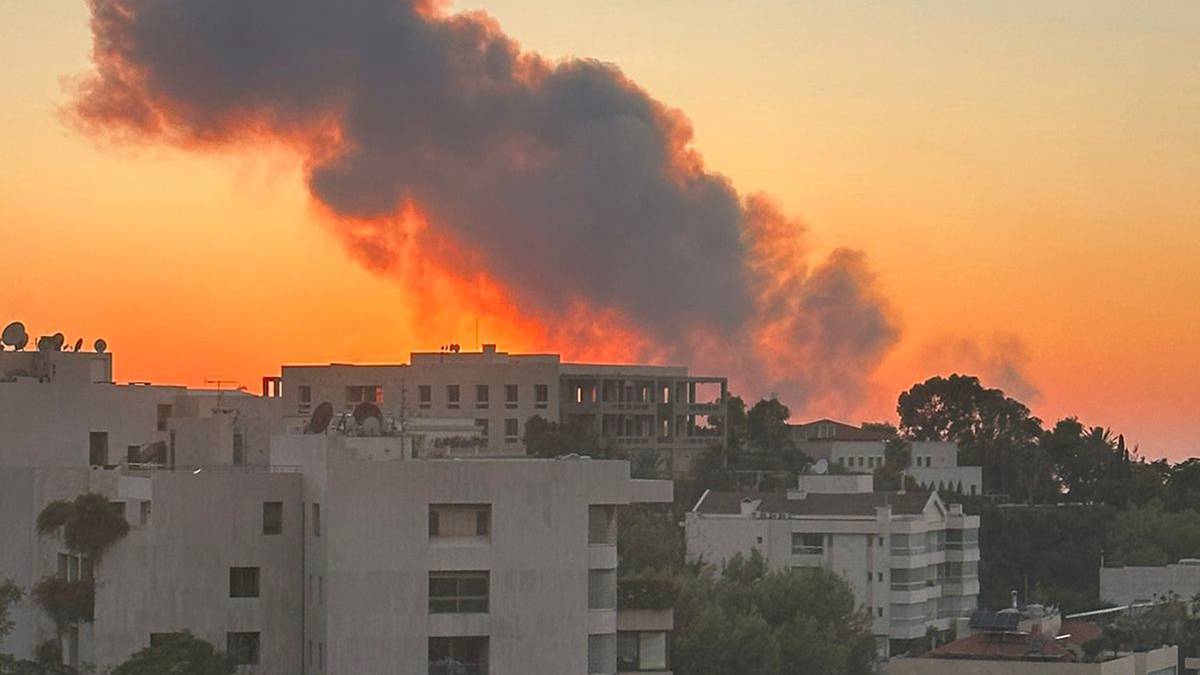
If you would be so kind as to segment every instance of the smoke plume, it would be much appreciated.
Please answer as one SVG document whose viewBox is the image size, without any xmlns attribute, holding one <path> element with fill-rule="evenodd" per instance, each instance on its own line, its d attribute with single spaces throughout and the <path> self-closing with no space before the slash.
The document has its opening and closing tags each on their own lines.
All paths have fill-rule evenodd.
<svg viewBox="0 0 1200 675">
<path fill-rule="evenodd" d="M 686 117 L 653 99 L 612 65 L 585 59 L 553 61 L 522 50 L 484 13 L 449 14 L 434 2 L 391 0 L 91 0 L 94 70 L 77 82 L 70 111 L 81 126 L 95 133 L 197 149 L 268 142 L 288 144 L 304 157 L 309 190 L 354 258 L 410 288 L 429 316 L 482 311 L 495 331 L 527 348 L 552 348 L 577 357 L 691 361 L 702 368 L 737 368 L 743 392 L 778 391 L 795 403 L 818 400 L 853 404 L 866 378 L 897 339 L 897 324 L 860 252 L 840 250 L 810 269 L 802 228 L 759 197 L 744 198 L 691 149 L 692 131 Z"/>
</svg>

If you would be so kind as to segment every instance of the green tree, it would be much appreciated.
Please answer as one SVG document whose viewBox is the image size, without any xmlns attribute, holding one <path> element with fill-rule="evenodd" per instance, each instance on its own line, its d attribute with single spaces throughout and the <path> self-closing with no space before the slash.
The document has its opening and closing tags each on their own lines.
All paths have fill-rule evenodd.
<svg viewBox="0 0 1200 675">
<path fill-rule="evenodd" d="M 235 665 L 211 644 L 188 633 L 184 632 L 175 635 L 154 646 L 145 648 L 135 653 L 127 660 L 112 671 L 113 675 L 228 675 L 235 672 Z"/>
<path fill-rule="evenodd" d="M 727 412 L 725 420 L 727 427 L 727 446 L 735 457 L 745 442 L 748 432 L 748 417 L 745 402 L 740 396 L 730 396 L 727 400 Z"/>
<path fill-rule="evenodd" d="M 1001 390 L 984 388 L 976 377 L 955 374 L 948 377 L 933 377 L 900 394 L 897 407 L 901 434 L 912 440 L 932 440 L 953 441 L 959 445 L 961 464 L 983 466 L 985 491 L 1005 493 L 1020 501 L 1038 502 L 1054 500 L 1057 493 L 1051 463 L 1036 443 L 1042 434 L 1041 423 L 1024 404 L 1005 396 Z"/>
<path fill-rule="evenodd" d="M 771 453 L 792 449 L 791 432 L 787 422 L 790 417 L 790 409 L 776 398 L 759 400 L 747 413 L 747 441 L 756 450 Z"/>
<path fill-rule="evenodd" d="M 672 571 L 682 566 L 684 555 L 683 531 L 678 526 L 671 511 L 652 504 L 632 504 L 621 508 L 618 519 L 618 566 L 622 575 L 632 574 L 648 570 Z"/>
<path fill-rule="evenodd" d="M 573 453 L 608 458 L 616 458 L 619 454 L 602 447 L 596 434 L 582 423 L 559 423 L 550 421 L 538 414 L 527 419 L 522 439 L 528 454 L 535 457 L 550 458 Z"/>
</svg>

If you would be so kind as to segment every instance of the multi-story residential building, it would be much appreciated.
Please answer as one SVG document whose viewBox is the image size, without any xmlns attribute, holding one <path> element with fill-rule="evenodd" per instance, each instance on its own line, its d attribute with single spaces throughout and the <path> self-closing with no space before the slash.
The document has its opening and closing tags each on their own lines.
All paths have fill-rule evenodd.
<svg viewBox="0 0 1200 675">
<path fill-rule="evenodd" d="M 791 438 L 796 447 L 814 460 L 824 459 L 831 465 L 837 465 L 851 472 L 869 473 L 884 465 L 888 438 L 887 434 L 826 419 L 791 426 Z M 967 495 L 982 494 L 982 468 L 977 466 L 958 466 L 959 449 L 956 443 L 943 441 L 908 441 L 912 461 L 906 472 L 924 489 L 956 492 Z"/>
<path fill-rule="evenodd" d="M 563 364 L 556 354 L 517 355 L 499 351 L 489 343 L 479 352 L 413 353 L 407 365 L 363 365 L 283 366 L 280 387 L 287 414 L 306 417 L 322 402 L 330 402 L 337 412 L 347 413 L 362 402 L 374 403 L 387 415 L 403 422 L 424 417 L 469 419 L 474 422 L 484 440 L 483 450 L 495 454 L 523 454 L 525 423 L 535 415 L 557 423 L 574 425 L 594 434 L 603 446 L 621 448 L 643 465 L 648 463 L 664 475 L 686 474 L 696 456 L 708 446 L 725 442 L 724 428 L 718 422 L 726 413 L 728 394 L 725 378 L 690 376 L 686 367 L 668 366 Z"/>
<path fill-rule="evenodd" d="M 171 634 L 186 630 L 231 652 L 244 674 L 417 673 L 465 675 L 532 672 L 615 673 L 641 661 L 665 674 L 671 611 L 616 610 L 616 507 L 636 501 L 670 502 L 671 482 L 630 479 L 629 463 L 573 457 L 554 459 L 488 456 L 443 459 L 415 451 L 414 436 L 402 428 L 330 427 L 307 434 L 275 412 L 283 399 L 111 382 L 111 355 L 100 355 L 106 371 L 83 367 L 95 354 L 48 352 L 41 359 L 59 367 L 40 377 L 10 374 L 0 379 L 0 575 L 28 590 L 46 576 L 96 580 L 94 619 L 61 631 L 28 595 L 12 615 L 17 625 L 0 650 L 27 658 L 46 640 L 61 640 L 66 663 L 107 668 Z M 98 561 L 69 552 L 59 538 L 35 536 L 36 517 L 48 503 L 88 492 L 104 494 L 132 526 Z M 418 436 L 455 436 L 464 429 L 461 420 L 422 416 Z M 23 368 L 31 353 L 2 352 L 0 374 Z M 100 452 L 99 433 L 129 449 L 128 456 Z"/>
<path fill-rule="evenodd" d="M 947 633 L 956 618 L 975 610 L 978 594 L 978 516 L 964 515 L 961 505 L 945 504 L 936 492 L 874 493 L 869 475 L 807 475 L 800 478 L 798 488 L 782 492 L 706 492 L 685 518 L 688 559 L 719 563 L 756 549 L 765 557 L 770 568 L 823 567 L 842 575 L 873 619 L 872 627 L 881 655 L 906 651 L 910 640 L 924 637 L 928 628 Z"/>
</svg>

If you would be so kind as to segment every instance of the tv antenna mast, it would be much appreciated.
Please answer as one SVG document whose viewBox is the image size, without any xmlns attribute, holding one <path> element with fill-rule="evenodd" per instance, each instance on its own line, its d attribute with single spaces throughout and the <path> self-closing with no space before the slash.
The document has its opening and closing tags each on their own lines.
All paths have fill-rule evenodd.
<svg viewBox="0 0 1200 675">
<path fill-rule="evenodd" d="M 214 385 L 216 388 L 218 396 L 216 406 L 213 412 L 224 412 L 228 411 L 223 407 L 223 397 L 224 393 L 223 386 L 237 384 L 237 382 L 233 380 L 221 379 L 205 379 L 204 383 L 208 385 Z"/>
</svg>

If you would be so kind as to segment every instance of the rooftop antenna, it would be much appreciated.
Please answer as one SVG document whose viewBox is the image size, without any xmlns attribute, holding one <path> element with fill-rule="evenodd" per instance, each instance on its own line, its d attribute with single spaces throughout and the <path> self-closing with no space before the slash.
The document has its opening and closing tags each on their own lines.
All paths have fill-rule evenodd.
<svg viewBox="0 0 1200 675">
<path fill-rule="evenodd" d="M 218 395 L 216 407 L 214 408 L 214 412 L 219 411 L 224 411 L 223 400 L 224 391 L 222 390 L 223 385 L 232 384 L 236 384 L 237 381 L 221 379 L 205 379 L 203 383 L 214 385 L 216 386 Z"/>
<path fill-rule="evenodd" d="M 16 351 L 21 351 L 28 344 L 29 338 L 23 323 L 16 321 L 7 325 L 0 336 L 0 344 L 11 346 Z"/>
</svg>

